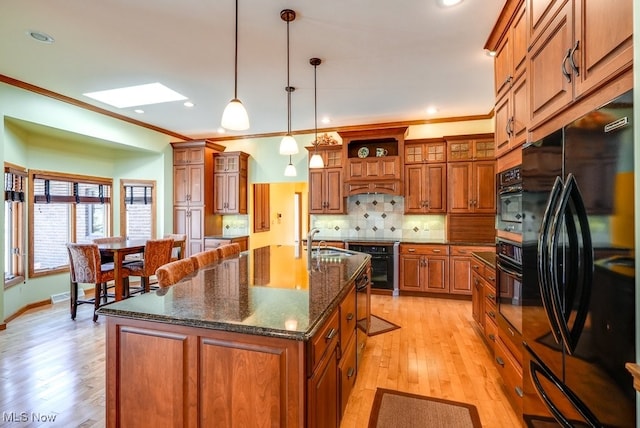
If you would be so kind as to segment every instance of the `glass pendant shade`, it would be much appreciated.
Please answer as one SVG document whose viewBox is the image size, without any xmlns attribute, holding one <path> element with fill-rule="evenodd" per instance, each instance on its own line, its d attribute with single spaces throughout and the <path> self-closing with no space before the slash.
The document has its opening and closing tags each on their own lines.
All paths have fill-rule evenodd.
<svg viewBox="0 0 640 428">
<path fill-rule="evenodd" d="M 309 168 L 316 169 L 320 168 L 324 168 L 324 164 L 323 159 L 321 155 L 317 153 L 315 153 L 311 156 L 309 164 Z"/>
<path fill-rule="evenodd" d="M 221 126 L 226 129 L 233 130 L 245 130 L 250 127 L 248 115 L 246 110 L 240 100 L 234 98 L 229 103 L 224 110 L 221 122 Z"/>
<path fill-rule="evenodd" d="M 279 152 L 282 155 L 292 155 L 298 153 L 298 146 L 296 140 L 289 133 L 282 138 L 280 145 Z"/>
<path fill-rule="evenodd" d="M 284 175 L 288 177 L 293 177 L 297 175 L 297 172 L 295 167 L 291 162 L 286 166 L 285 170 Z"/>
</svg>

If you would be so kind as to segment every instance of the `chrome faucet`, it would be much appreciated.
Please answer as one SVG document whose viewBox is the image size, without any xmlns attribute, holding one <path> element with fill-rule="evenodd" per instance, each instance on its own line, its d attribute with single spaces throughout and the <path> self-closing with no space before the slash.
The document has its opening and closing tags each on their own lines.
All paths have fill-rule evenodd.
<svg viewBox="0 0 640 428">
<path fill-rule="evenodd" d="M 313 246 L 312 248 L 313 238 L 316 233 L 320 232 L 321 231 L 317 228 L 312 228 L 309 232 L 307 236 L 307 257 L 308 259 L 307 268 L 310 272 L 312 268 L 312 258 Z"/>
</svg>

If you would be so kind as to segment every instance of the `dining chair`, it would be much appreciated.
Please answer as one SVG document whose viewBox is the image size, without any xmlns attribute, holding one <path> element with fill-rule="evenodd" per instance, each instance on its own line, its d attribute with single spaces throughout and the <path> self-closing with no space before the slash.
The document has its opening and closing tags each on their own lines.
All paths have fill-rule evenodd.
<svg viewBox="0 0 640 428">
<path fill-rule="evenodd" d="M 155 273 L 158 280 L 158 284 L 161 289 L 173 285 L 192 274 L 196 271 L 196 267 L 192 258 L 185 258 L 168 263 L 158 268 Z"/>
<path fill-rule="evenodd" d="M 101 263 L 100 252 L 97 243 L 86 244 L 68 243 L 67 248 L 69 258 L 70 272 L 70 294 L 71 300 L 70 305 L 71 319 L 75 320 L 77 312 L 77 305 L 85 303 L 94 303 L 94 309 L 93 322 L 97 321 L 98 316 L 96 312 L 100 306 L 108 303 L 107 283 L 115 279 L 114 274 L 114 267 L 113 263 Z M 94 284 L 94 297 L 91 299 L 78 299 L 78 283 Z M 125 283 L 128 284 L 128 277 L 126 277 Z"/>
<path fill-rule="evenodd" d="M 171 261 L 179 260 L 185 257 L 186 251 L 186 244 L 187 234 L 168 234 L 163 237 L 170 238 L 174 240 L 174 246 L 172 252 Z"/>
<path fill-rule="evenodd" d="M 219 253 L 220 258 L 223 258 L 235 255 L 238 255 L 240 252 L 240 245 L 237 243 L 232 243 L 230 244 L 222 245 L 216 249 Z"/>
<path fill-rule="evenodd" d="M 195 254 L 190 257 L 193 261 L 196 269 L 199 269 L 216 261 L 219 259 L 219 253 L 216 247 L 213 249 L 209 249 Z"/>
<path fill-rule="evenodd" d="M 162 238 L 164 239 L 147 240 L 144 251 L 143 260 L 127 264 L 122 268 L 131 276 L 137 276 L 141 277 L 141 286 L 140 291 L 144 293 L 150 291 L 150 277 L 154 275 L 157 269 L 161 266 L 170 262 L 173 246 L 173 239 L 169 238 Z"/>
</svg>

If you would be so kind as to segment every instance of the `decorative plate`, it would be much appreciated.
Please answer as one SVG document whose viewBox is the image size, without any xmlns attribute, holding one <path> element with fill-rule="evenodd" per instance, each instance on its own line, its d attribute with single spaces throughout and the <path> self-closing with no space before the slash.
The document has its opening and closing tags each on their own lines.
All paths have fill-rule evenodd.
<svg viewBox="0 0 640 428">
<path fill-rule="evenodd" d="M 358 157 L 360 158 L 364 158 L 368 157 L 369 153 L 369 149 L 367 147 L 363 147 L 358 150 Z"/>
</svg>

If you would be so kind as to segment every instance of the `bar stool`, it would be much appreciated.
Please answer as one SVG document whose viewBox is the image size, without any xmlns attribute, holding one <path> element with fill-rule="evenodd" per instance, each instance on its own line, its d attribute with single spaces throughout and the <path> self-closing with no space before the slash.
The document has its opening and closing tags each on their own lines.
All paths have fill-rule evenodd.
<svg viewBox="0 0 640 428">
<path fill-rule="evenodd" d="M 230 257 L 231 256 L 238 255 L 240 252 L 240 245 L 237 243 L 232 243 L 230 244 L 222 245 L 216 249 L 219 253 L 220 258 Z"/>
<path fill-rule="evenodd" d="M 219 259 L 219 253 L 216 248 L 212 249 L 209 249 L 195 254 L 190 257 L 193 261 L 197 270 L 216 261 Z"/>
<path fill-rule="evenodd" d="M 93 322 L 97 321 L 98 316 L 96 312 L 98 308 L 108 302 L 107 288 L 107 282 L 115 279 L 114 274 L 114 267 L 113 263 L 101 263 L 100 252 L 97 244 L 85 244 L 67 243 L 67 248 L 70 265 L 70 294 L 71 300 L 70 305 L 71 319 L 75 320 L 77 312 L 77 305 L 85 303 L 94 303 L 94 309 Z M 93 299 L 86 299 L 82 300 L 78 299 L 78 283 L 94 284 L 94 295 Z M 128 276 L 126 276 L 126 283 L 128 286 Z"/>
<path fill-rule="evenodd" d="M 158 284 L 161 288 L 170 286 L 175 284 L 186 277 L 194 273 L 196 269 L 193 259 L 189 258 L 177 260 L 166 264 L 160 267 L 156 271 L 156 275 L 158 280 Z"/>
</svg>

